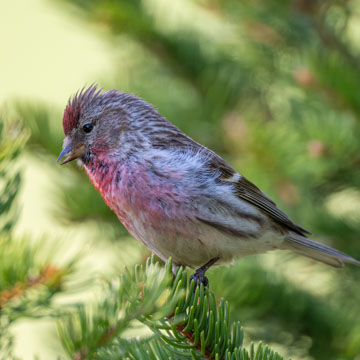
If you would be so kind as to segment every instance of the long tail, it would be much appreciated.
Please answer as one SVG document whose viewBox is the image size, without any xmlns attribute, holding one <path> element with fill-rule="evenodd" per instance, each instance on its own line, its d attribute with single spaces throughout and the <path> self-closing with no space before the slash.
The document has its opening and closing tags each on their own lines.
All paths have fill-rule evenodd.
<svg viewBox="0 0 360 360">
<path fill-rule="evenodd" d="M 299 254 L 313 259 L 327 264 L 334 267 L 338 268 L 342 268 L 344 266 L 344 262 L 354 264 L 360 267 L 360 261 L 357 260 L 337 250 L 325 245 L 319 243 L 297 234 L 293 233 L 284 241 L 282 248 L 287 249 L 294 251 Z"/>
</svg>

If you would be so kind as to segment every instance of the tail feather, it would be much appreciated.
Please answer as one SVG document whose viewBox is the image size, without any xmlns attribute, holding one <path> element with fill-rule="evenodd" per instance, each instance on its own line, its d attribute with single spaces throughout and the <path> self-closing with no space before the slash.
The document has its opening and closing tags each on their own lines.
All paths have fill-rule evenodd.
<svg viewBox="0 0 360 360">
<path fill-rule="evenodd" d="M 344 266 L 344 262 L 349 263 L 360 266 L 360 261 L 357 260 L 337 250 L 325 245 L 319 243 L 302 236 L 295 234 L 291 234 L 285 241 L 283 248 L 288 249 L 294 251 L 299 254 L 313 259 L 327 264 L 334 267 L 338 268 L 342 268 Z"/>
</svg>

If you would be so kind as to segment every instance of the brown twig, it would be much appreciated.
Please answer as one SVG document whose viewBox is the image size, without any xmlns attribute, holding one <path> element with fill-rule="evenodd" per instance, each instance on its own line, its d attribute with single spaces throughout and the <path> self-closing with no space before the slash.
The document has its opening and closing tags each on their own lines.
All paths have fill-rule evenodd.
<svg viewBox="0 0 360 360">
<path fill-rule="evenodd" d="M 57 286 L 60 287 L 61 281 L 64 274 L 64 271 L 52 265 L 47 265 L 41 272 L 38 276 L 34 278 L 30 278 L 25 282 L 19 282 L 14 285 L 11 289 L 2 290 L 0 293 L 0 309 L 4 307 L 11 299 L 17 298 L 23 295 L 26 290 L 30 289 L 42 284 L 52 284 L 57 283 Z"/>
<path fill-rule="evenodd" d="M 188 342 L 192 344 L 197 350 L 201 352 L 201 345 L 199 342 L 196 346 L 195 343 L 195 339 L 193 335 L 193 331 L 184 331 L 185 325 L 178 325 L 176 328 L 179 332 L 187 338 Z M 205 353 L 204 355 L 206 359 L 211 360 L 216 359 L 211 357 L 211 353 L 209 349 L 207 348 L 205 348 Z"/>
</svg>

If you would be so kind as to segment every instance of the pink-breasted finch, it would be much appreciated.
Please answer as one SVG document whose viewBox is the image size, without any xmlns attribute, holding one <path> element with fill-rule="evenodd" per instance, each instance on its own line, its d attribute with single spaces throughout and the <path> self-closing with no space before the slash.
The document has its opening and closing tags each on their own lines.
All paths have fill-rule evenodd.
<svg viewBox="0 0 360 360">
<path fill-rule="evenodd" d="M 65 139 L 58 161 L 67 155 L 61 164 L 77 159 L 84 168 L 94 186 L 98 189 L 107 205 L 112 209 L 129 232 L 163 260 L 172 257 L 175 266 L 186 266 L 197 269 L 192 277 L 197 283 L 208 284 L 204 272 L 215 263 L 228 263 L 234 258 L 258 254 L 277 249 L 293 250 L 297 253 L 338 268 L 346 262 L 360 266 L 360 262 L 341 252 L 307 238 L 309 232 L 289 219 L 266 194 L 227 164 L 219 155 L 196 142 L 164 118 L 150 105 L 140 98 L 116 90 L 104 91 L 93 86 L 78 92 L 68 103 L 64 111 L 63 124 Z"/>
</svg>

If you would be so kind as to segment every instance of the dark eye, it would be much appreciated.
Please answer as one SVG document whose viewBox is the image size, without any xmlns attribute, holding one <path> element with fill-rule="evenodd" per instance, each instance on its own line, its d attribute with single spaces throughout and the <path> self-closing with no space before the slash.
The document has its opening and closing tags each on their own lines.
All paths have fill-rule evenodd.
<svg viewBox="0 0 360 360">
<path fill-rule="evenodd" d="M 83 131 L 86 133 L 90 133 L 92 131 L 93 127 L 94 126 L 90 123 L 88 123 L 83 126 Z"/>
</svg>

